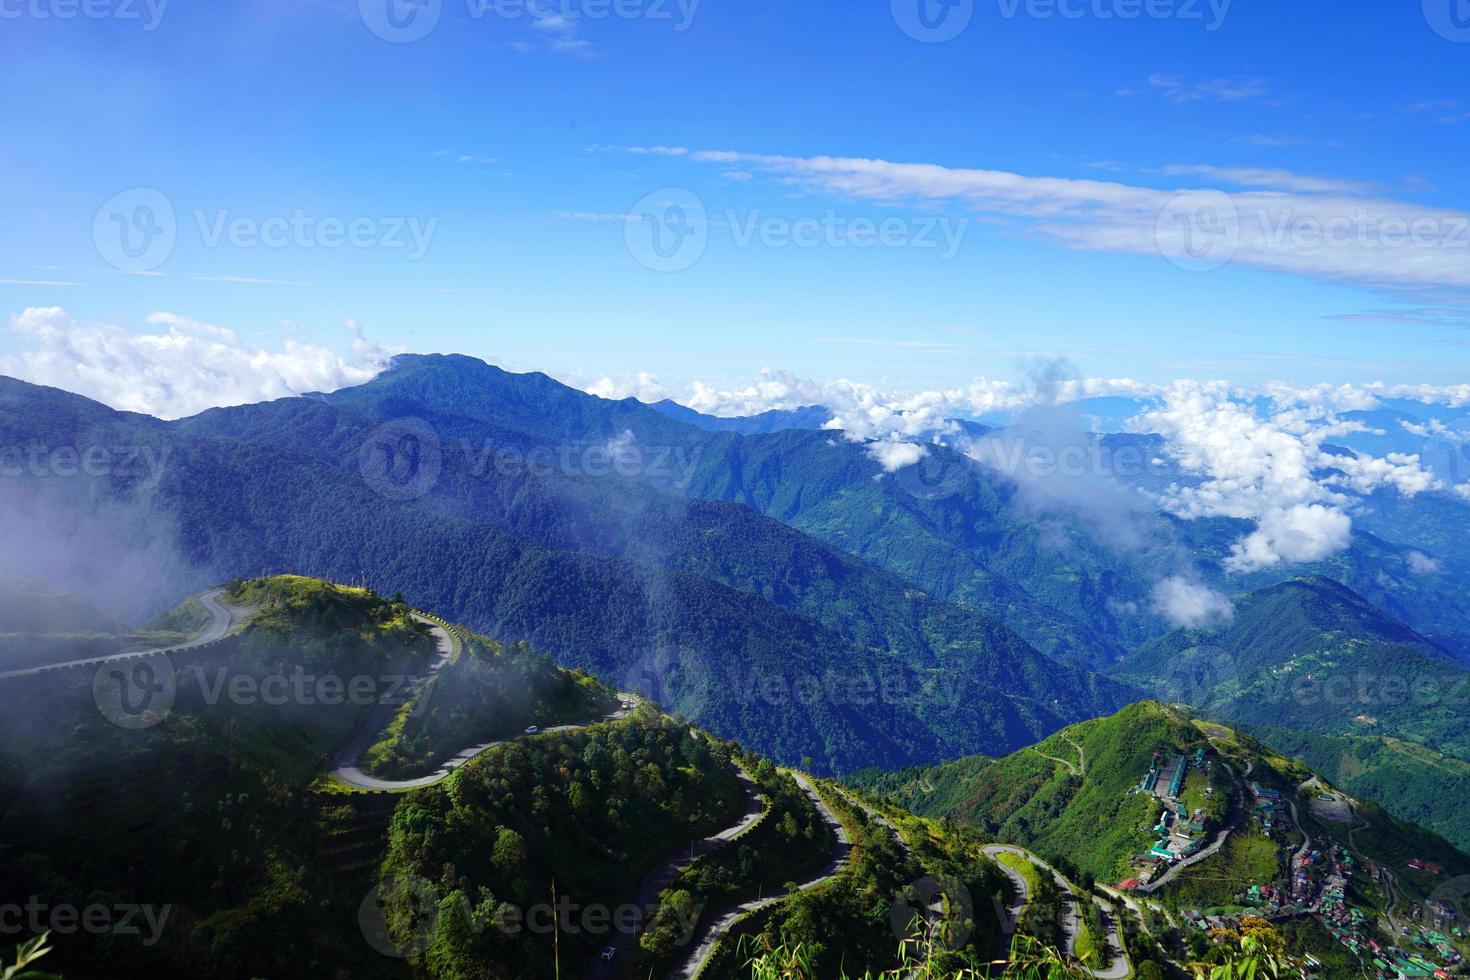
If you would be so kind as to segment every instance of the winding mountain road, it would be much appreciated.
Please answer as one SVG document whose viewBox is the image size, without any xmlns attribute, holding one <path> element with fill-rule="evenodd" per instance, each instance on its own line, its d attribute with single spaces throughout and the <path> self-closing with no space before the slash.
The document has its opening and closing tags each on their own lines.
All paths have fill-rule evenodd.
<svg viewBox="0 0 1470 980">
<path fill-rule="evenodd" d="M 337 780 L 354 788 L 377 792 L 400 792 L 432 786 L 445 780 L 455 771 L 490 749 L 530 736 L 517 736 L 485 742 L 466 748 L 425 776 L 402 780 L 381 779 L 363 772 L 360 767 L 362 755 L 371 747 L 405 701 L 401 695 L 390 700 L 385 696 L 351 741 L 338 755 L 330 775 Z M 444 627 L 425 617 L 415 614 L 415 619 L 431 627 L 437 646 L 435 658 L 425 672 L 412 680 L 408 697 L 415 696 L 452 658 L 456 649 L 454 639 Z M 537 735 L 574 731 L 626 717 L 639 702 L 637 695 L 623 693 L 619 695 L 622 706 L 602 718 L 590 722 L 550 727 L 537 731 Z"/>
<path fill-rule="evenodd" d="M 747 806 L 740 819 L 729 827 L 694 843 L 687 852 L 682 848 L 643 878 L 631 903 L 643 911 L 643 924 L 650 922 L 659 905 L 659 896 L 682 870 L 699 858 L 743 837 L 757 826 L 769 812 L 769 806 L 754 781 L 737 765 L 734 770 L 746 794 Z M 640 932 L 616 929 L 607 946 L 613 950 L 612 960 L 604 960 L 600 954 L 590 962 L 583 973 L 587 980 L 601 980 L 614 975 L 617 960 L 635 944 Z"/>
<path fill-rule="evenodd" d="M 864 812 L 870 820 L 887 829 L 894 837 L 899 846 L 908 858 L 914 858 L 915 854 L 901 830 L 891 821 L 873 808 L 860 798 L 842 789 L 838 789 L 837 793 L 851 805 L 856 807 Z"/>
<path fill-rule="evenodd" d="M 1390 870 L 1376 862 L 1372 862 L 1378 867 L 1383 879 L 1387 903 L 1384 913 L 1386 917 L 1392 925 L 1399 928 L 1400 924 L 1394 913 L 1397 906 L 1399 885 L 1396 875 Z M 1373 823 L 1361 814 L 1353 803 L 1349 801 L 1353 816 L 1359 823 L 1348 830 L 1347 835 L 1350 848 L 1366 861 L 1364 853 L 1356 842 L 1356 835 L 1361 832 L 1373 829 Z"/>
<path fill-rule="evenodd" d="M 1066 767 L 1073 776 L 1084 776 L 1086 772 L 1086 756 L 1084 747 L 1066 733 L 1062 733 L 1060 737 L 1078 751 L 1079 761 L 1075 763 L 1061 758 L 1048 755 L 1042 752 L 1034 746 L 1030 748 L 1042 757 Z"/>
<path fill-rule="evenodd" d="M 220 602 L 224 589 L 214 589 L 196 597 L 210 615 L 210 621 L 199 635 L 185 643 L 163 648 L 124 651 L 116 654 L 81 659 L 0 673 L 0 681 L 18 678 L 36 676 L 52 672 L 162 656 L 194 650 L 215 643 L 227 637 L 233 629 L 249 616 L 242 611 L 233 609 Z"/>
<path fill-rule="evenodd" d="M 696 933 L 697 940 L 682 959 L 676 961 L 667 974 L 671 980 L 692 980 L 701 973 L 718 943 L 742 919 L 785 898 L 790 892 L 783 890 L 774 894 L 745 902 L 729 910 L 714 920 L 706 922 Z M 818 872 L 796 887 L 798 891 L 805 891 L 816 887 L 840 875 L 845 869 L 850 857 L 851 844 L 845 829 L 805 775 L 793 771 L 789 773 L 812 802 L 834 835 L 834 848 L 827 864 Z"/>
<path fill-rule="evenodd" d="M 982 850 L 1015 886 L 1017 898 L 1002 925 L 1002 936 L 997 949 L 997 959 L 1009 959 L 1013 939 L 1020 913 L 1031 900 L 1030 889 L 1025 876 L 998 860 L 1000 854 L 1009 854 L 1020 857 L 1053 878 L 1064 900 L 1063 930 L 1066 955 L 1076 958 L 1076 945 L 1081 926 L 1077 895 L 1072 886 L 1057 870 L 1040 858 L 1021 848 L 1008 845 L 991 845 Z M 1125 980 L 1133 973 L 1124 951 L 1120 924 L 1110 905 L 1093 895 L 1093 900 L 1104 913 L 1105 921 L 1112 927 L 1105 939 L 1110 946 L 1111 961 L 1106 968 L 1088 968 L 1088 972 L 1098 980 Z"/>
<path fill-rule="evenodd" d="M 1019 857 L 1053 877 L 1063 897 L 1064 907 L 1063 929 L 1065 952 L 1068 956 L 1074 956 L 1077 937 L 1080 931 L 1080 920 L 1078 912 L 1076 897 L 1069 883 L 1053 868 L 1041 859 L 1022 848 L 1008 845 L 991 845 L 982 850 L 1018 888 L 1021 898 L 1019 909 L 1023 909 L 1032 899 L 1028 883 L 1023 875 L 998 860 L 999 855 L 1004 853 Z"/>
</svg>

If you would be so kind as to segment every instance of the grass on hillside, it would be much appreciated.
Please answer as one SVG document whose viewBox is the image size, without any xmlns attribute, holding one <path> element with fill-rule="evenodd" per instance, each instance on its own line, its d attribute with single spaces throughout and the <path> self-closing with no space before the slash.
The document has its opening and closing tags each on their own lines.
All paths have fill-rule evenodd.
<svg viewBox="0 0 1470 980">
<path fill-rule="evenodd" d="M 1282 876 L 1282 853 L 1276 841 L 1243 828 L 1234 832 L 1220 852 L 1182 871 L 1161 894 L 1162 900 L 1176 908 L 1210 909 L 1237 906 L 1238 896 L 1253 884 L 1268 884 L 1279 881 Z"/>
</svg>

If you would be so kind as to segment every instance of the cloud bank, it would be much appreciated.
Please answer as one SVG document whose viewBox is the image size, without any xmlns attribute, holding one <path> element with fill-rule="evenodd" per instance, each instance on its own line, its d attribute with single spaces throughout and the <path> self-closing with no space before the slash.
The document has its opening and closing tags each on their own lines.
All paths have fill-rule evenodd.
<svg viewBox="0 0 1470 980">
<path fill-rule="evenodd" d="M 1107 525 L 1125 529 L 1129 515 L 1154 506 L 1184 520 L 1227 517 L 1253 522 L 1224 558 L 1224 570 L 1235 573 L 1319 560 L 1350 546 L 1353 513 L 1363 495 L 1385 490 L 1407 496 L 1442 490 L 1470 500 L 1470 481 L 1440 479 L 1418 454 L 1351 452 L 1334 445 L 1333 440 L 1369 429 L 1343 413 L 1370 410 L 1393 397 L 1458 407 L 1470 406 L 1470 386 L 1292 385 L 1241 386 L 1219 381 L 1151 385 L 1128 379 L 1081 378 L 1068 365 L 1065 370 L 1037 369 L 1026 383 L 980 377 L 954 388 L 904 392 L 850 380 L 820 381 L 770 369 L 748 383 L 695 381 L 682 390 L 646 373 L 577 384 L 602 398 L 674 399 L 705 413 L 728 416 L 821 405 L 832 414 L 825 427 L 864 448 L 887 474 L 921 463 L 935 444 L 957 449 L 982 464 L 993 461 L 997 447 L 965 430 L 955 419 L 1004 415 L 1016 420 L 1010 432 L 1059 456 L 1072 452 L 1080 459 L 1094 441 L 1084 416 L 1063 409 L 1069 403 L 1108 395 L 1132 400 L 1142 408 L 1126 426 L 1130 432 L 1161 437 L 1160 455 L 1176 478 L 1144 489 L 1089 471 L 1082 480 L 1063 470 L 1021 486 L 1022 498 L 1041 510 L 1056 507 L 1108 517 Z M 11 327 L 30 347 L 0 360 L 0 373 L 76 392 L 117 408 L 177 419 L 216 406 L 243 404 L 364 383 L 380 372 L 394 353 L 364 338 L 354 323 L 349 354 L 288 338 L 277 351 L 249 345 L 228 329 L 162 311 L 146 318 L 151 330 L 135 334 L 107 324 L 81 324 L 59 307 L 28 309 L 12 317 Z M 1443 424 L 1409 422 L 1400 427 L 1435 439 Z M 1173 608 L 1184 600 L 1172 592 L 1158 603 Z"/>
<path fill-rule="evenodd" d="M 384 368 L 394 353 L 366 339 L 355 323 L 346 323 L 351 334 L 350 353 L 345 357 L 322 345 L 286 339 L 278 351 L 245 344 L 233 331 L 168 312 L 157 312 L 146 318 L 152 332 L 133 333 L 108 324 L 81 324 L 60 307 L 29 308 L 11 317 L 11 329 L 30 347 L 15 355 L 0 357 L 0 374 L 81 394 L 112 407 L 172 419 L 196 414 L 209 408 L 258 402 L 316 391 L 330 391 L 368 381 Z"/>
</svg>

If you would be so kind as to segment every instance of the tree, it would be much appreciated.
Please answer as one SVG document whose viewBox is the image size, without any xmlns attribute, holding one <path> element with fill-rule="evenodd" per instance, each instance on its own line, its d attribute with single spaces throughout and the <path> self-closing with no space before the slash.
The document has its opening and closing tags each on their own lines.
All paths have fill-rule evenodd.
<svg viewBox="0 0 1470 980">
<path fill-rule="evenodd" d="M 526 859 L 526 849 L 524 841 L 519 834 L 508 828 L 501 828 L 495 842 L 492 853 L 492 862 L 497 871 L 512 881 L 518 881 Z"/>
</svg>

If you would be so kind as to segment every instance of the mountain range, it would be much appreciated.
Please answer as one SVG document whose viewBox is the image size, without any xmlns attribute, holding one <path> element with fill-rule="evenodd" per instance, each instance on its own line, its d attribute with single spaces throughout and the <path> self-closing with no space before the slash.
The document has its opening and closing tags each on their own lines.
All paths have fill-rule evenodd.
<svg viewBox="0 0 1470 980">
<path fill-rule="evenodd" d="M 177 840 L 242 829 L 262 845 L 171 857 L 168 874 L 189 918 L 167 955 L 240 975 L 292 975 L 296 964 L 248 951 L 376 883 L 379 939 L 408 952 L 409 976 L 500 976 L 511 962 L 555 974 L 562 946 L 485 925 L 567 892 L 603 905 L 638 892 L 651 920 L 612 946 L 613 976 L 682 971 L 689 955 L 715 975 L 739 974 L 738 934 L 765 944 L 763 956 L 814 956 L 823 977 L 855 964 L 896 969 L 883 899 L 927 878 L 963 884 L 980 910 L 960 919 L 968 940 L 930 962 L 1032 948 L 1094 978 L 1176 971 L 1206 934 L 1176 921 L 1181 912 L 1251 908 L 1273 918 L 1289 951 L 1346 967 L 1322 879 L 1290 910 L 1275 898 L 1305 843 L 1322 840 L 1383 870 L 1353 886 L 1362 910 L 1387 922 L 1436 891 L 1424 861 L 1450 875 L 1467 872 L 1466 627 L 1453 611 L 1465 586 L 1463 504 L 1441 494 L 1360 497 L 1348 548 L 1318 562 L 1228 576 L 1220 563 L 1249 524 L 1233 519 L 1180 520 L 1155 503 L 1161 491 L 1188 480 L 1157 435 L 1091 432 L 1078 407 L 956 422 L 964 447 L 925 446 L 916 463 L 834 428 L 822 406 L 723 420 L 672 404 L 600 399 L 540 375 L 516 375 L 463 356 L 405 356 L 367 385 L 165 420 L 114 410 L 70 393 L 0 378 L 0 530 L 12 544 L 0 573 L 0 684 L 13 701 L 0 779 L 14 794 L 3 838 L 33 838 L 7 872 L 9 887 L 136 896 L 122 878 L 97 871 L 101 851 L 63 855 L 60 840 L 116 796 L 121 827 L 146 827 L 166 799 Z M 373 671 L 413 678 L 405 700 L 260 711 L 221 708 L 198 665 L 264 677 Z M 166 647 L 182 706 L 130 743 L 97 719 L 76 665 L 108 670 Z M 1147 867 L 1159 797 L 1139 780 L 1197 753 L 1177 803 L 1215 844 L 1130 905 L 1110 889 Z M 1103 471 L 1058 478 L 1004 465 L 1013 447 L 1096 453 Z M 1157 594 L 1167 580 L 1213 592 L 1224 608 L 1208 625 L 1178 625 Z M 308 965 L 381 973 L 338 923 L 310 949 Z M 1263 787 L 1291 803 L 1263 821 L 1250 802 Z M 597 960 L 601 946 L 584 935 L 565 947 L 572 959 Z M 1019 928 L 1003 912 L 1008 894 L 1025 908 Z M 325 870 L 291 871 L 325 847 Z M 1156 461 L 1121 476 L 1122 458 Z M 122 975 L 151 961 L 134 948 Z M 233 633 L 218 638 L 221 601 Z"/>
</svg>

